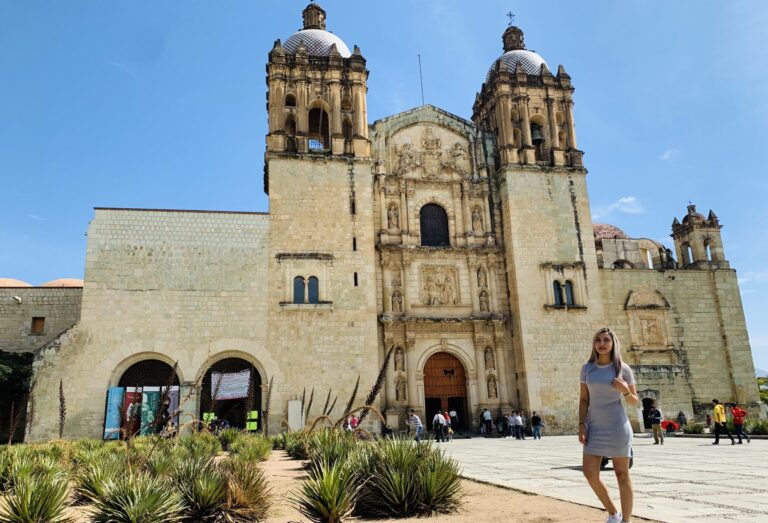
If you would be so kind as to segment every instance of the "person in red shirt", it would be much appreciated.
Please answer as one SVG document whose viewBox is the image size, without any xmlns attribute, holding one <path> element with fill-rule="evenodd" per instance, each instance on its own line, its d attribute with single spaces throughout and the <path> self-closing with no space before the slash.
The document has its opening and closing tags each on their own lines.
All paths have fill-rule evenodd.
<svg viewBox="0 0 768 523">
<path fill-rule="evenodd" d="M 751 441 L 748 435 L 744 431 L 743 427 L 744 421 L 747 415 L 747 412 L 739 407 L 735 404 L 732 404 L 731 408 L 731 412 L 734 425 L 735 429 L 735 434 L 738 438 L 738 444 L 742 444 L 742 436 L 746 439 L 748 444 Z"/>
</svg>

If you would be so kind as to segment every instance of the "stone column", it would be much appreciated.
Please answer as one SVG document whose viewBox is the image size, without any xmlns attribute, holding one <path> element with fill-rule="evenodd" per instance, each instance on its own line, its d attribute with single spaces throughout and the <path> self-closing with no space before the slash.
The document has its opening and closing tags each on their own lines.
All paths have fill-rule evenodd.
<svg viewBox="0 0 768 523">
<path fill-rule="evenodd" d="M 452 194 L 454 202 L 454 208 L 458 211 L 455 212 L 456 218 L 456 236 L 457 242 L 461 245 L 465 245 L 467 241 L 467 234 L 470 228 L 471 219 L 468 214 L 469 203 L 468 198 L 468 181 L 452 184 Z"/>
<path fill-rule="evenodd" d="M 525 95 L 520 95 L 517 99 L 520 109 L 522 121 L 522 145 L 525 146 L 532 147 L 532 141 L 528 105 L 529 97 Z"/>
<path fill-rule="evenodd" d="M 271 84 L 269 92 L 270 99 L 269 108 L 270 106 L 269 117 L 269 133 L 273 133 L 279 130 L 284 130 L 284 119 L 283 119 L 285 95 L 284 88 L 284 82 L 280 80 L 273 80 Z"/>
<path fill-rule="evenodd" d="M 578 149 L 577 144 L 575 126 L 573 114 L 573 100 L 565 100 L 564 104 L 566 109 L 565 113 L 566 115 L 566 120 L 568 131 L 567 135 L 568 137 L 568 147 L 574 149 Z"/>
<path fill-rule="evenodd" d="M 554 99 L 550 97 L 547 97 L 546 100 L 549 125 L 550 143 L 550 147 L 555 148 L 560 148 L 556 116 L 554 109 Z"/>
<path fill-rule="evenodd" d="M 309 132 L 308 113 L 308 96 L 309 86 L 308 82 L 301 81 L 296 84 L 297 92 L 296 113 L 297 134 L 301 134 L 305 135 Z"/>
<path fill-rule="evenodd" d="M 400 221 L 401 239 L 401 243 L 406 243 L 404 236 L 410 232 L 409 214 L 407 205 L 407 201 L 404 184 L 401 184 L 400 193 Z"/>
<path fill-rule="evenodd" d="M 487 382 L 487 374 L 484 362 L 484 344 L 477 337 L 473 337 L 473 343 L 475 351 L 475 367 L 477 370 L 477 374 L 478 402 L 481 407 L 488 405 L 490 401 L 488 397 Z"/>
<path fill-rule="evenodd" d="M 337 82 L 332 82 L 330 85 L 330 131 L 332 137 L 340 136 L 342 134 L 341 113 L 341 85 Z"/>
<path fill-rule="evenodd" d="M 365 86 L 361 84 L 354 84 L 353 89 L 354 119 L 355 124 L 354 129 L 354 136 L 367 137 L 367 126 L 365 116 Z"/>
<path fill-rule="evenodd" d="M 417 362 L 418 358 L 416 353 L 414 337 L 408 337 L 404 348 L 406 353 L 405 357 L 406 363 L 407 389 L 407 402 L 409 408 L 413 408 L 418 411 L 420 407 L 420 402 L 417 396 Z M 426 429 L 427 420 L 422 419 Z"/>
</svg>

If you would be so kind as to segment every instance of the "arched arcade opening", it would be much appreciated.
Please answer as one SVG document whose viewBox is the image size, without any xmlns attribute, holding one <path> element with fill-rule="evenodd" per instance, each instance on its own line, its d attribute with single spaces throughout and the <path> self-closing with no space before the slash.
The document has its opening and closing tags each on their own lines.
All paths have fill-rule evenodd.
<svg viewBox="0 0 768 523">
<path fill-rule="evenodd" d="M 468 423 L 467 392 L 467 380 L 465 368 L 457 357 L 447 352 L 438 352 L 428 358 L 424 368 L 424 380 L 425 410 L 426 421 L 429 425 L 436 412 L 455 411 L 459 420 L 455 429 L 463 430 L 472 425 Z"/>
<path fill-rule="evenodd" d="M 200 394 L 200 419 L 208 424 L 214 418 L 220 422 L 225 420 L 230 427 L 242 428 L 251 431 L 262 429 L 262 396 L 261 391 L 262 379 L 260 374 L 253 364 L 241 358 L 231 357 L 219 361 L 210 366 L 203 377 Z"/>
</svg>

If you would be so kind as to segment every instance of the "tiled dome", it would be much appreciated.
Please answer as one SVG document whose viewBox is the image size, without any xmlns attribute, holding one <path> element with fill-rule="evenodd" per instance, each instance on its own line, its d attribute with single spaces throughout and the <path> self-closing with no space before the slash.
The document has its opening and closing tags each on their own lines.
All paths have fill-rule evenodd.
<svg viewBox="0 0 768 523">
<path fill-rule="evenodd" d="M 15 287 L 32 287 L 32 285 L 26 282 L 19 280 L 11 278 L 0 278 L 0 288 Z"/>
<path fill-rule="evenodd" d="M 83 279 L 67 278 L 61 278 L 42 284 L 41 287 L 83 287 Z"/>
<path fill-rule="evenodd" d="M 596 239 L 629 239 L 629 237 L 619 228 L 614 225 L 607 224 L 593 223 L 593 229 L 594 235 Z"/>
<path fill-rule="evenodd" d="M 339 37 L 332 33 L 321 29 L 303 29 L 290 36 L 282 45 L 286 52 L 294 54 L 302 43 L 309 55 L 326 57 L 330 55 L 332 45 L 335 44 L 338 51 L 343 58 L 349 58 L 351 53 L 348 47 Z"/>
<path fill-rule="evenodd" d="M 506 52 L 496 60 L 495 60 L 488 72 L 486 79 L 488 81 L 493 71 L 497 70 L 498 62 L 502 61 L 510 73 L 514 72 L 519 63 L 527 74 L 536 75 L 541 74 L 541 65 L 547 65 L 543 57 L 532 51 L 525 49 L 517 49 Z"/>
</svg>

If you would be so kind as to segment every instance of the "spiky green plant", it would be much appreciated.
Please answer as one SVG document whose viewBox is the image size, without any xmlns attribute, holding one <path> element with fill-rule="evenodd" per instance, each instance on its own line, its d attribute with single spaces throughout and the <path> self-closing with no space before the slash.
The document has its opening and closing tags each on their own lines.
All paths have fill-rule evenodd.
<svg viewBox="0 0 768 523">
<path fill-rule="evenodd" d="M 270 506 L 271 492 L 262 471 L 250 462 L 238 457 L 228 459 L 224 465 L 228 481 L 228 489 L 225 510 L 228 521 L 240 523 L 255 521 L 264 519 Z"/>
<path fill-rule="evenodd" d="M 72 521 L 64 514 L 68 504 L 68 487 L 65 479 L 61 478 L 36 479 L 22 480 L 14 486 L 13 492 L 0 501 L 0 520 L 4 523 L 65 523 Z"/>
<path fill-rule="evenodd" d="M 430 515 L 434 513 L 446 513 L 454 510 L 458 501 L 461 497 L 461 480 L 459 474 L 459 466 L 455 461 L 445 458 L 441 451 L 437 450 L 419 465 L 417 480 L 421 504 L 420 511 L 426 515 Z"/>
<path fill-rule="evenodd" d="M 163 477 L 171 474 L 176 464 L 188 458 L 188 452 L 186 448 L 177 445 L 172 447 L 164 448 L 160 450 L 156 450 L 150 457 L 146 464 L 146 470 L 152 475 L 156 477 Z"/>
<path fill-rule="evenodd" d="M 220 442 L 223 450 L 226 451 L 230 450 L 230 446 L 240 438 L 244 433 L 240 429 L 234 428 L 228 428 L 221 431 L 218 436 Z"/>
<path fill-rule="evenodd" d="M 358 375 L 353 391 L 349 399 L 344 411 L 343 417 L 345 417 L 350 413 L 352 409 L 358 392 L 360 380 L 360 375 Z"/>
<path fill-rule="evenodd" d="M 221 444 L 216 436 L 207 432 L 193 434 L 184 436 L 179 439 L 179 443 L 188 450 L 190 457 L 194 459 L 203 458 L 207 458 L 215 456 L 221 449 Z"/>
<path fill-rule="evenodd" d="M 260 461 L 264 461 L 268 458 L 272 448 L 272 440 L 258 435 L 242 434 L 241 437 L 231 444 L 230 449 L 231 454 L 249 462 Z"/>
<path fill-rule="evenodd" d="M 118 458 L 105 458 L 98 461 L 94 461 L 82 466 L 74 476 L 75 490 L 76 500 L 83 503 L 89 503 L 105 495 L 106 491 L 113 482 L 124 473 L 125 462 Z"/>
<path fill-rule="evenodd" d="M 369 413 L 369 409 L 366 407 L 371 407 L 374 403 L 385 383 L 390 361 L 394 348 L 392 345 L 387 352 L 378 373 L 376 381 L 369 392 L 365 403 L 365 407 L 361 412 L 359 418 L 359 424 L 361 425 Z"/>
<path fill-rule="evenodd" d="M 355 507 L 356 500 L 362 486 L 362 482 L 359 476 L 355 474 L 351 467 L 341 462 L 333 464 L 321 463 L 312 467 L 316 469 L 312 471 L 309 478 L 303 482 L 298 492 L 291 497 L 291 503 L 306 517 L 312 521 L 328 523 L 341 521 L 351 515 Z"/>
<path fill-rule="evenodd" d="M 183 520 L 184 505 L 175 487 L 161 479 L 142 474 L 131 476 L 125 476 L 114 482 L 108 487 L 104 495 L 94 500 L 92 518 L 95 523 L 173 523 Z"/>
<path fill-rule="evenodd" d="M 228 480 L 219 467 L 215 465 L 212 459 L 190 459 L 177 465 L 172 474 L 174 483 L 182 495 L 185 507 L 185 516 L 192 521 L 213 521 L 221 515 L 228 491 Z"/>
<path fill-rule="evenodd" d="M 346 462 L 349 456 L 357 447 L 358 443 L 354 435 L 346 431 L 323 430 L 314 432 L 306 438 L 306 449 L 307 457 L 312 465 L 318 465 L 321 463 L 332 465 L 338 462 Z M 317 470 L 317 467 L 311 467 L 310 471 Z"/>
</svg>

